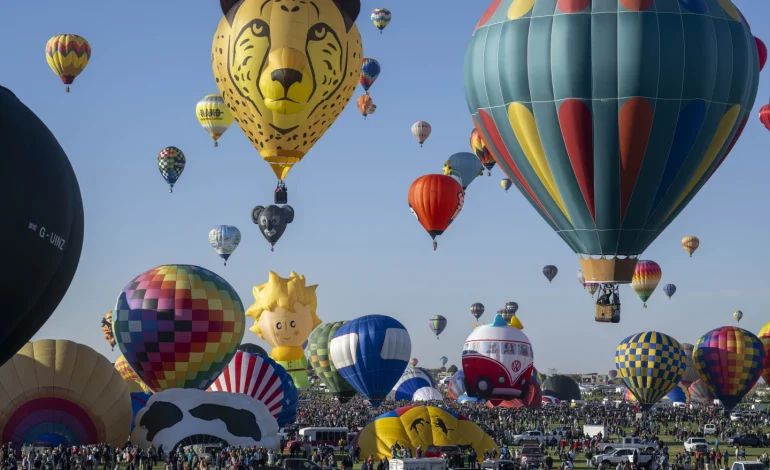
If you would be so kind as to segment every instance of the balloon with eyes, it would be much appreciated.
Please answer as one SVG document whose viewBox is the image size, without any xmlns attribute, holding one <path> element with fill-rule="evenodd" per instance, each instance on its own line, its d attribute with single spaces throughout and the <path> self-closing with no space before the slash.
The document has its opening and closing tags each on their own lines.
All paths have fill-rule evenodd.
<svg viewBox="0 0 770 470">
<path fill-rule="evenodd" d="M 287 205 L 282 206 L 270 205 L 266 207 L 256 206 L 252 212 L 252 219 L 253 223 L 258 225 L 264 237 L 271 245 L 271 251 L 274 251 L 274 246 L 285 232 L 287 225 L 293 221 L 294 217 L 294 211 L 292 207 Z"/>
</svg>

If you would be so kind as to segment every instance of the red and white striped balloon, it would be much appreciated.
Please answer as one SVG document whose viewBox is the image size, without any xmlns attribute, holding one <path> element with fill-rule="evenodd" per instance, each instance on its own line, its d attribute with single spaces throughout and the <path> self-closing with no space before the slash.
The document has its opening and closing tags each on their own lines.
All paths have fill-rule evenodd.
<svg viewBox="0 0 770 470">
<path fill-rule="evenodd" d="M 207 390 L 246 394 L 263 402 L 275 417 L 282 410 L 284 396 L 279 377 L 275 373 L 275 367 L 262 356 L 239 351 L 235 355 L 231 361 L 214 383 Z"/>
</svg>

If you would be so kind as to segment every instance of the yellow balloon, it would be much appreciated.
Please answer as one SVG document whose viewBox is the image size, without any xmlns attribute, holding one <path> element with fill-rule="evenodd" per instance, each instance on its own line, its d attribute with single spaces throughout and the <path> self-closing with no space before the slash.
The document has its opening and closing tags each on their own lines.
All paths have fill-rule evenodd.
<svg viewBox="0 0 770 470">
<path fill-rule="evenodd" d="M 278 180 L 284 180 L 293 166 L 298 163 L 334 122 L 351 98 L 359 79 L 363 55 L 360 34 L 354 22 L 360 10 L 360 1 L 336 2 L 332 0 L 316 0 L 312 2 L 292 2 L 291 8 L 282 3 L 259 0 L 243 0 L 232 8 L 220 22 L 213 40 L 212 61 L 213 72 L 221 94 L 241 128 L 265 161 L 269 162 Z"/>
<path fill-rule="evenodd" d="M 227 130 L 232 124 L 234 119 L 232 114 L 226 105 L 221 95 L 215 94 L 211 94 L 206 96 L 197 103 L 196 108 L 196 115 L 199 122 L 214 140 L 214 146 L 218 148 L 218 140 Z"/>
<path fill-rule="evenodd" d="M 71 445 L 83 445 L 105 442 L 115 446 L 122 446 L 130 430 L 133 415 L 130 395 L 119 372 L 114 368 L 111 362 L 87 346 L 65 340 L 40 340 L 33 343 L 28 343 L 10 360 L 0 368 L 0 434 L 10 437 L 15 445 L 46 439 L 51 435 L 57 435 Z"/>
<path fill-rule="evenodd" d="M 46 58 L 49 66 L 60 78 L 66 86 L 65 91 L 70 92 L 69 84 L 70 86 L 76 77 L 86 68 L 91 56 L 91 46 L 85 38 L 75 35 L 65 34 L 52 37 L 46 44 Z"/>
</svg>

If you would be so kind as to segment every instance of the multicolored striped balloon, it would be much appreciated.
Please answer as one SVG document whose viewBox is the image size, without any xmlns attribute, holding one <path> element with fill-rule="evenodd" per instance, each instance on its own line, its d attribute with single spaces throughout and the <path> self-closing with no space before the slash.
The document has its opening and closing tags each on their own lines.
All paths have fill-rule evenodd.
<svg viewBox="0 0 770 470">
<path fill-rule="evenodd" d="M 666 334 L 652 331 L 648 331 L 629 336 L 617 346 L 615 356 L 615 364 L 618 375 L 631 393 L 638 401 L 642 408 L 648 409 L 669 393 L 680 382 L 685 370 L 685 357 L 683 349 L 679 342 Z"/>
<path fill-rule="evenodd" d="M 138 385 L 143 391 L 149 393 L 153 393 L 142 381 L 134 371 L 123 355 L 119 356 L 114 365 L 115 368 L 119 373 L 121 377 L 125 382 L 134 383 Z"/>
<path fill-rule="evenodd" d="M 473 316 L 478 320 L 483 314 L 485 310 L 485 306 L 481 303 L 479 302 L 475 302 L 477 303 L 472 304 L 470 308 L 470 310 Z"/>
<path fill-rule="evenodd" d="M 235 355 L 228 365 L 214 383 L 209 387 L 207 391 L 215 391 L 246 394 L 262 402 L 276 419 L 280 428 L 296 422 L 298 403 L 298 391 L 291 376 L 287 373 L 285 369 L 270 357 L 239 351 Z"/>
<path fill-rule="evenodd" d="M 701 379 L 715 398 L 719 399 L 727 411 L 732 410 L 754 386 L 762 374 L 765 360 L 765 350 L 762 341 L 751 332 L 737 327 L 725 326 L 708 332 L 697 341 L 693 354 L 693 361 Z"/>
<path fill-rule="evenodd" d="M 586 283 L 585 286 L 585 290 L 592 296 L 597 292 L 601 284 L 597 283 Z"/>
<path fill-rule="evenodd" d="M 367 92 L 376 80 L 382 70 L 379 63 L 377 60 L 369 58 L 364 58 L 361 67 L 361 74 L 359 82 L 366 92 Z"/>
<path fill-rule="evenodd" d="M 488 175 L 491 176 L 491 170 L 497 164 L 484 141 L 482 134 L 474 127 L 470 136 L 470 146 L 473 152 L 488 172 Z"/>
<path fill-rule="evenodd" d="M 445 317 L 441 315 L 434 315 L 429 321 L 429 326 L 432 331 L 436 334 L 437 338 L 443 332 L 447 325 L 447 321 Z"/>
<path fill-rule="evenodd" d="M 76 77 L 85 69 L 89 62 L 92 53 L 90 45 L 86 39 L 77 35 L 67 34 L 63 34 L 52 37 L 46 44 L 46 59 L 49 66 L 65 85 L 65 92 L 71 91 L 69 86 L 73 83 Z"/>
<path fill-rule="evenodd" d="M 375 8 L 371 14 L 370 18 L 375 27 L 380 30 L 380 34 L 390 22 L 392 17 L 391 13 L 388 9 L 384 8 Z"/>
<path fill-rule="evenodd" d="M 631 284 L 632 289 L 634 290 L 643 302 L 646 309 L 646 302 L 650 297 L 656 288 L 660 281 L 662 276 L 662 272 L 660 267 L 656 262 L 648 260 L 641 260 L 637 263 Z"/>
<path fill-rule="evenodd" d="M 709 389 L 704 382 L 700 378 L 694 382 L 688 387 L 688 391 L 690 395 L 691 402 L 695 403 L 706 404 L 710 404 L 714 398 Z"/>
</svg>

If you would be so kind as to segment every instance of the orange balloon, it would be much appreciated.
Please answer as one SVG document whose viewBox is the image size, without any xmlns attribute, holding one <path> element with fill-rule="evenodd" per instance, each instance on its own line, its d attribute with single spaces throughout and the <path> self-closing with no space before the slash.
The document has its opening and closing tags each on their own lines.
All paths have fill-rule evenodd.
<svg viewBox="0 0 770 470">
<path fill-rule="evenodd" d="M 361 114 L 366 118 L 366 116 L 375 112 L 377 106 L 373 102 L 369 94 L 364 94 L 357 99 L 357 106 Z"/>
<path fill-rule="evenodd" d="M 408 197 L 409 206 L 423 227 L 434 240 L 434 251 L 437 245 L 435 238 L 443 233 L 460 213 L 464 203 L 464 192 L 459 182 L 454 177 L 437 174 L 429 174 L 421 177 L 414 181 L 409 190 Z"/>
</svg>

